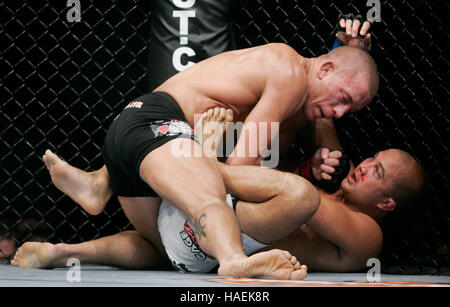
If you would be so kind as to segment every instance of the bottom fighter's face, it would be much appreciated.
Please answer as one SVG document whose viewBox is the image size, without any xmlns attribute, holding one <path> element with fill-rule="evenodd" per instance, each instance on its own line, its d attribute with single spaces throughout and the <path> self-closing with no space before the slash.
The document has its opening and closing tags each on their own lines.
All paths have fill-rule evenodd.
<svg viewBox="0 0 450 307">
<path fill-rule="evenodd" d="M 342 182 L 341 187 L 347 199 L 357 206 L 374 206 L 383 201 L 386 197 L 390 197 L 394 184 L 395 171 L 400 171 L 399 162 L 394 151 L 389 150 L 385 151 L 379 152 L 372 157 L 365 160 L 358 165 Z"/>
</svg>

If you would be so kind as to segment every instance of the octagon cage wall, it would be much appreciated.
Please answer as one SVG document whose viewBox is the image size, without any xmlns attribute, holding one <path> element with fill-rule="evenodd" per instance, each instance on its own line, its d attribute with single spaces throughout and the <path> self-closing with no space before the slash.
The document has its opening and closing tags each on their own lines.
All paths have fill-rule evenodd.
<svg viewBox="0 0 450 307">
<path fill-rule="evenodd" d="M 41 158 L 48 147 L 73 165 L 87 171 L 96 170 L 103 165 L 101 151 L 108 126 L 125 105 L 137 97 L 152 90 L 151 79 L 159 74 L 158 69 L 149 69 L 149 60 L 152 28 L 155 24 L 155 1 L 80 1 L 80 21 L 69 22 L 71 1 L 19 1 L 5 0 L 0 3 L 0 36 L 2 44 L 0 56 L 1 85 L 0 140 L 1 155 L 0 240 L 12 242 L 14 250 L 0 249 L 1 260 L 7 262 L 20 245 L 29 240 L 76 243 L 101 237 L 132 228 L 114 197 L 99 216 L 90 216 L 54 186 Z M 379 92 L 371 104 L 359 112 L 346 115 L 335 122 L 339 136 L 347 152 L 356 163 L 380 150 L 392 147 L 403 149 L 413 154 L 426 170 L 427 183 L 424 195 L 410 210 L 395 212 L 383 223 L 384 245 L 380 258 L 383 272 L 401 274 L 434 274 L 449 275 L 449 207 L 446 193 L 449 189 L 449 121 L 448 114 L 449 92 L 448 29 L 443 26 L 449 15 L 449 2 L 444 0 L 400 1 L 379 1 L 381 21 L 374 23 L 372 35 L 373 43 L 371 53 L 378 64 L 381 82 Z M 331 2 L 327 1 L 232 1 L 227 17 L 231 28 L 228 33 L 233 41 L 227 48 L 243 48 L 274 42 L 287 43 L 303 56 L 312 57 L 328 52 L 335 39 L 335 24 L 340 13 L 367 14 L 371 7 L 366 1 Z M 296 149 L 300 159 L 305 158 L 307 153 L 297 144 Z M 201 0 L 193 5 L 201 5 Z"/>
</svg>

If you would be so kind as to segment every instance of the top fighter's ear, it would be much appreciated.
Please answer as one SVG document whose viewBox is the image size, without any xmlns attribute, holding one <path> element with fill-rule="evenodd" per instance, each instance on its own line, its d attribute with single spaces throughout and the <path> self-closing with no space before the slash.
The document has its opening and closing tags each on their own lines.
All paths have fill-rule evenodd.
<svg viewBox="0 0 450 307">
<path fill-rule="evenodd" d="M 390 197 L 388 197 L 381 202 L 377 204 L 377 207 L 382 210 L 385 211 L 393 211 L 396 207 L 396 203 L 394 199 Z"/>
<path fill-rule="evenodd" d="M 323 63 L 322 64 L 320 67 L 317 75 L 320 80 L 321 80 L 327 76 L 327 75 L 335 70 L 335 66 L 334 62 L 330 61 L 327 61 Z"/>
</svg>

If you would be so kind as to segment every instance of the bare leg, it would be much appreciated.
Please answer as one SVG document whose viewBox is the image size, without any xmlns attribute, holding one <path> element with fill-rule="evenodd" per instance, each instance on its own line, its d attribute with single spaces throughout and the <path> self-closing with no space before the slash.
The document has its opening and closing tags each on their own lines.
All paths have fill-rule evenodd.
<svg viewBox="0 0 450 307">
<path fill-rule="evenodd" d="M 226 123 L 233 120 L 233 111 L 220 108 L 221 116 L 215 119 L 212 109 L 202 114 L 200 123 L 203 125 L 196 132 L 200 134 L 202 142 L 203 152 L 214 161 L 224 181 L 227 192 L 240 199 L 235 212 L 243 232 L 260 242 L 271 244 L 286 236 L 303 225 L 315 212 L 318 208 L 320 203 L 320 195 L 318 191 L 310 182 L 299 176 L 272 169 L 242 165 L 237 166 L 224 164 L 217 161 L 217 145 L 226 127 Z"/>
<path fill-rule="evenodd" d="M 175 139 L 153 151 L 145 157 L 140 167 L 140 175 L 158 194 L 182 210 L 191 222 L 198 241 L 202 249 L 207 253 L 216 257 L 220 265 L 219 274 L 237 277 L 249 277 L 279 279 L 301 279 L 306 276 L 306 272 L 301 266 L 297 259 L 287 252 L 280 250 L 273 250 L 256 254 L 248 258 L 243 252 L 240 239 L 240 229 L 236 217 L 225 201 L 225 187 L 221 176 L 214 162 L 206 157 L 195 157 L 194 152 L 199 152 L 199 145 L 188 139 Z M 184 155 L 180 156 L 174 156 L 174 148 L 181 149 Z M 218 116 L 212 115 L 212 118 L 217 119 L 220 115 L 219 111 Z"/>
<path fill-rule="evenodd" d="M 130 269 L 154 269 L 158 268 L 163 269 L 168 267 L 167 262 L 156 250 L 154 246 L 135 231 L 126 231 L 121 233 L 95 240 L 85 242 L 78 244 L 57 244 L 34 242 L 27 242 L 19 248 L 11 264 L 23 268 L 47 268 L 66 267 L 68 259 L 73 258 L 79 259 L 82 264 L 93 264 L 115 266 Z"/>
<path fill-rule="evenodd" d="M 76 202 L 81 205 L 82 208 L 90 214 L 95 215 L 101 213 L 112 195 L 112 189 L 110 185 L 108 172 L 105 165 L 99 170 L 92 172 L 86 172 L 72 166 L 61 159 L 50 150 L 46 150 L 43 159 L 50 173 L 53 182 L 57 188 L 70 197 Z"/>
<path fill-rule="evenodd" d="M 204 153 L 215 162 L 223 178 L 228 192 L 242 199 L 238 202 L 236 213 L 242 231 L 260 242 L 271 244 L 284 237 L 305 223 L 316 211 L 320 202 L 320 196 L 317 190 L 309 182 L 298 176 L 270 169 L 266 169 L 255 166 L 232 166 L 217 162 L 217 145 L 226 127 L 226 123 L 233 121 L 233 114 L 231 110 L 221 109 L 221 117 L 215 121 L 213 112 L 209 111 L 202 114 L 201 120 L 196 127 L 196 132 L 200 137 Z M 307 266 L 301 264 L 300 269 L 304 271 L 297 274 L 307 276 Z M 285 257 L 290 257 L 289 253 L 285 253 Z M 294 264 L 297 259 L 291 258 Z"/>
<path fill-rule="evenodd" d="M 300 227 L 311 218 L 320 205 L 320 195 L 318 191 L 310 182 L 299 176 L 271 169 L 261 168 L 257 166 L 236 166 L 217 163 L 228 192 L 240 199 L 236 208 L 236 215 L 243 232 L 260 242 L 271 244 L 281 239 Z"/>
<path fill-rule="evenodd" d="M 78 258 L 82 264 L 94 264 L 115 266 L 130 269 L 166 269 L 171 267 L 164 250 L 157 228 L 157 218 L 161 201 L 159 198 L 141 197 L 134 198 L 118 197 L 124 212 L 137 231 L 127 231 L 114 235 L 78 244 L 57 244 L 33 242 L 27 242 L 19 248 L 11 264 L 23 268 L 45 268 L 66 267 L 68 258 Z"/>
<path fill-rule="evenodd" d="M 145 197 L 125 197 L 119 196 L 118 198 L 123 210 L 125 214 L 139 234 L 147 240 L 152 243 L 158 252 L 165 257 L 167 257 L 165 251 L 158 229 L 158 225 L 157 223 L 161 201 L 161 198 Z"/>
<path fill-rule="evenodd" d="M 93 215 L 97 215 L 103 211 L 113 193 L 110 183 L 108 171 L 105 165 L 97 171 L 89 172 L 84 171 L 69 164 L 61 159 L 48 149 L 44 154 L 43 159 L 50 173 L 53 182 L 58 189 L 78 203 L 87 212 Z M 231 109 L 216 108 L 202 114 L 200 124 L 195 127 L 202 130 L 199 134 L 200 140 L 203 145 L 204 152 L 207 157 L 215 156 L 216 152 L 214 150 L 222 134 L 225 130 L 225 123 L 233 121 L 233 113 Z"/>
<path fill-rule="evenodd" d="M 219 274 L 224 275 L 229 275 L 237 277 L 254 277 L 284 279 L 303 279 L 306 275 L 306 271 L 300 265 L 296 258 L 286 251 L 274 250 L 256 254 L 248 258 L 244 255 L 240 244 L 240 236 L 233 234 L 233 228 L 231 237 L 224 241 L 220 241 L 214 240 L 214 237 L 219 237 L 226 238 L 222 232 L 223 226 L 227 227 L 236 220 L 230 220 L 230 216 L 226 216 L 216 232 L 212 235 L 212 247 L 221 252 L 222 257 L 218 257 L 216 252 L 211 253 L 218 258 L 221 265 L 219 269 Z M 139 225 L 143 226 L 145 223 L 139 222 L 135 218 L 142 218 L 140 213 L 129 211 L 130 207 L 136 209 L 133 203 L 138 203 L 145 204 L 146 200 L 119 198 L 126 214 L 137 228 L 141 228 L 141 233 L 145 234 L 148 239 L 155 240 L 155 230 L 150 228 L 143 230 Z M 222 218 L 224 205 L 219 204 L 224 198 L 224 194 L 221 197 L 213 196 L 208 189 L 200 200 L 200 203 L 205 200 L 213 200 L 212 204 L 207 202 L 205 210 L 210 212 L 209 216 L 213 215 L 213 219 L 220 222 Z M 201 223 L 200 219 L 197 219 L 197 225 L 204 228 L 197 228 L 197 234 L 199 242 L 202 236 L 206 239 L 206 232 L 211 232 L 207 225 Z M 151 219 L 146 219 L 146 225 L 156 225 L 156 222 L 150 223 Z M 149 214 L 156 219 L 157 215 L 154 211 Z M 207 217 L 206 212 L 200 216 Z M 238 225 L 237 230 L 237 234 L 240 234 Z M 229 207 L 225 205 L 225 208 L 229 211 Z M 212 117 L 217 119 L 217 115 Z M 205 182 L 215 182 L 207 180 Z M 195 217 L 195 213 L 190 215 Z M 235 247 L 231 249 L 225 247 Z M 236 246 L 236 237 L 238 237 Z M 206 245 L 203 239 L 202 243 Z M 203 246 L 203 249 L 209 250 Z"/>
</svg>

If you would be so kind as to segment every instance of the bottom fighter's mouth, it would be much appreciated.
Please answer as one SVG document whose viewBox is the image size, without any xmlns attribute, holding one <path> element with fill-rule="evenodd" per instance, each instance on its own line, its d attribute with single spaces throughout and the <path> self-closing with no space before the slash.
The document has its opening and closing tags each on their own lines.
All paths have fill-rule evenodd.
<svg viewBox="0 0 450 307">
<path fill-rule="evenodd" d="M 324 115 L 320 107 L 316 107 L 316 113 L 315 111 L 317 118 L 323 118 L 324 116 Z"/>
</svg>

